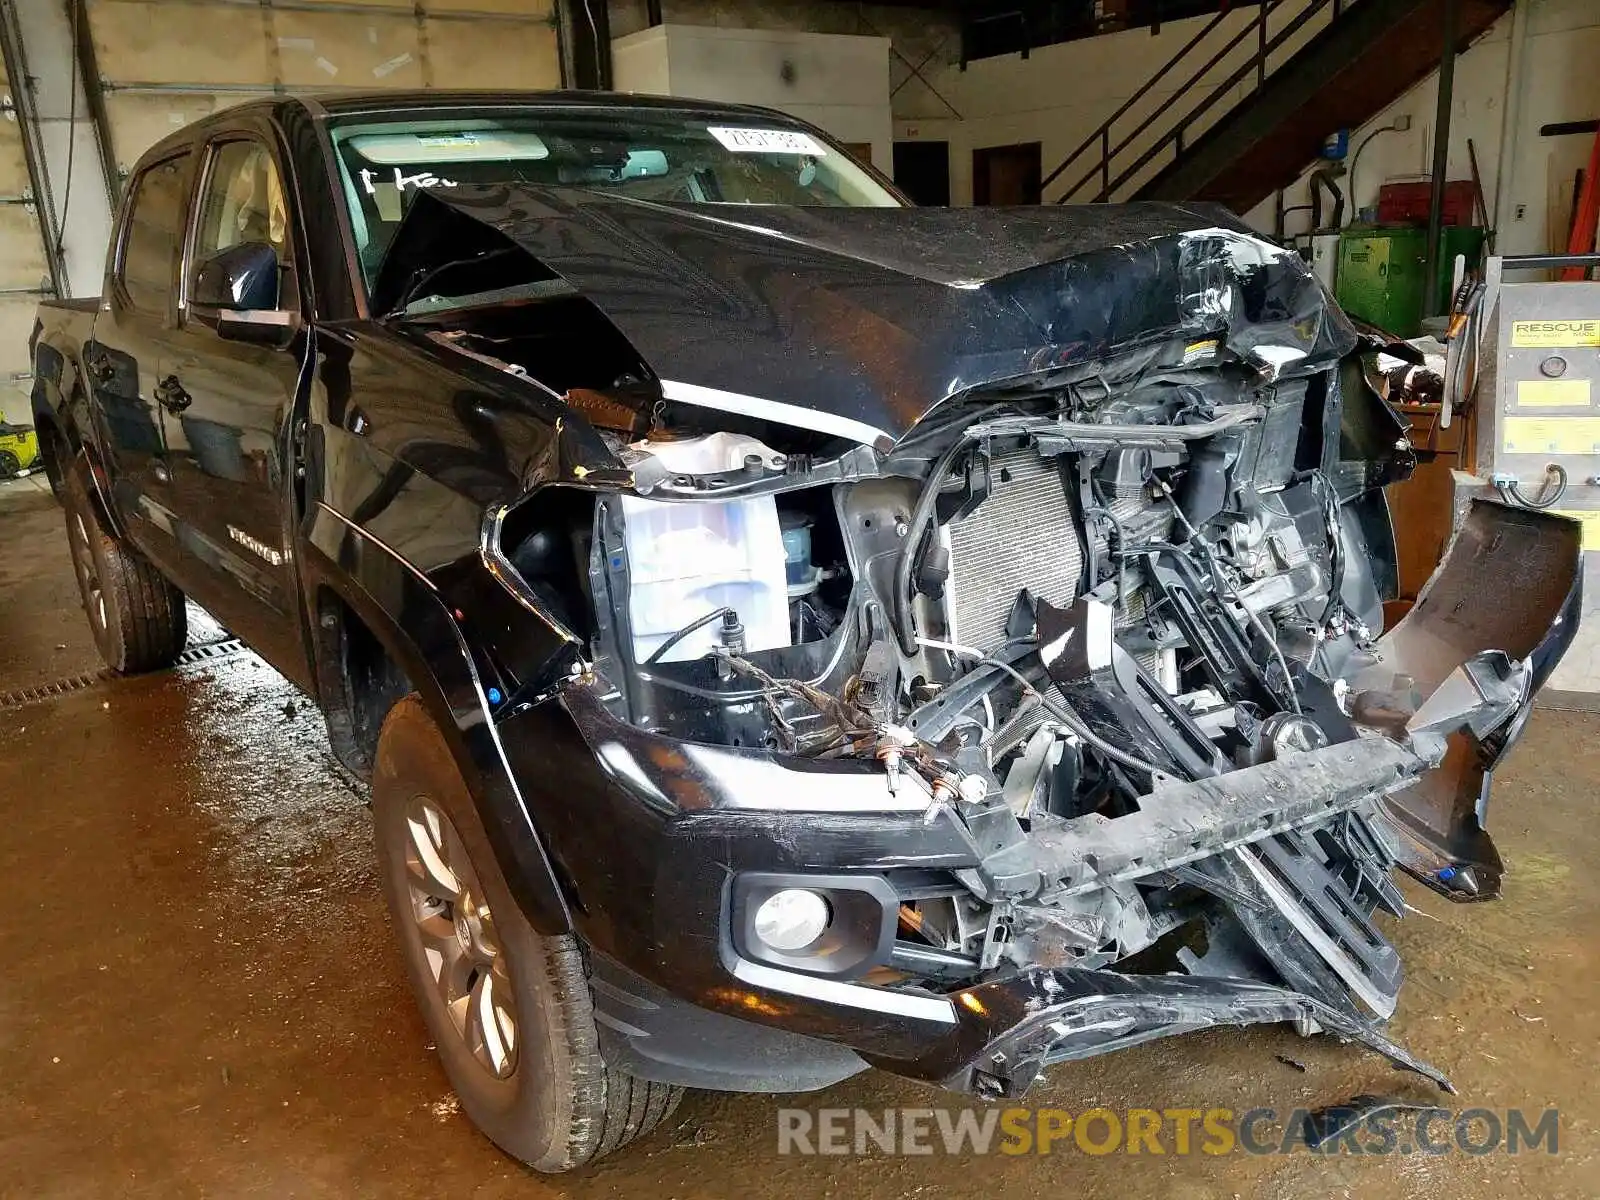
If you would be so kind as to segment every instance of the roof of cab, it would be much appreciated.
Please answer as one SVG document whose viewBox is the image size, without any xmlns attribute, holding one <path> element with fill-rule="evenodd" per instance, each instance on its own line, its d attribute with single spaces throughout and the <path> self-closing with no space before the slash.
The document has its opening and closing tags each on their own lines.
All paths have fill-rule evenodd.
<svg viewBox="0 0 1600 1200">
<path fill-rule="evenodd" d="M 605 108 L 772 114 L 770 110 L 744 105 L 667 96 L 637 95 L 609 92 L 566 90 L 544 91 L 436 90 L 386 91 L 322 93 L 309 92 L 288 98 L 303 103 L 308 110 L 333 116 L 421 109 L 505 106 Z"/>
</svg>

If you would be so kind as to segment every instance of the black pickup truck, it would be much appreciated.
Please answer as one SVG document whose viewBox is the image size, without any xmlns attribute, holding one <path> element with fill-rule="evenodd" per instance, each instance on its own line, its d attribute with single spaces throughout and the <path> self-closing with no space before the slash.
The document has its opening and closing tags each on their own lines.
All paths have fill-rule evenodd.
<svg viewBox="0 0 1600 1200">
<path fill-rule="evenodd" d="M 1382 926 L 1403 913 L 1397 869 L 1460 901 L 1498 895 L 1502 866 L 1484 824 L 1491 775 L 1577 625 L 1580 540 L 1573 521 L 1489 502 L 1469 507 L 1440 572 L 1403 622 L 1383 631 L 1395 559 L 1384 489 L 1414 463 L 1402 426 L 1368 383 L 1367 346 L 1301 262 L 1217 209 L 1166 205 L 917 210 L 819 130 L 767 110 L 597 95 L 389 95 L 263 99 L 173 133 L 143 156 L 125 190 L 101 300 L 42 304 L 33 344 L 36 421 L 95 634 L 108 664 L 127 672 L 169 665 L 185 641 L 185 596 L 211 612 L 321 706 L 336 755 L 370 783 L 383 885 L 416 995 L 467 1113 L 504 1149 L 545 1171 L 581 1165 L 657 1125 L 687 1087 L 790 1092 L 825 1087 L 868 1066 L 984 1096 L 1016 1096 L 1052 1064 L 1213 1025 L 1286 1022 L 1353 1041 L 1449 1086 L 1383 1033 L 1403 972 Z"/>
</svg>

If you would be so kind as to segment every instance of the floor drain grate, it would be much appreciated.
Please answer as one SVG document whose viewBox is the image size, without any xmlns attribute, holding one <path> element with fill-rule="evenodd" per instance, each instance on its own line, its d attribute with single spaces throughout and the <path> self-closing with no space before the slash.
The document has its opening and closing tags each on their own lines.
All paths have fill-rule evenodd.
<svg viewBox="0 0 1600 1200">
<path fill-rule="evenodd" d="M 228 638 L 187 648 L 178 656 L 175 666 L 186 666 L 227 657 L 243 652 L 246 648 L 238 638 Z"/>
<path fill-rule="evenodd" d="M 82 690 L 111 677 L 112 672 L 103 671 L 70 677 L 27 688 L 0 693 L 0 709 L 16 707 Z"/>
<path fill-rule="evenodd" d="M 33 686 L 0 693 L 0 709 L 12 708 L 54 698 L 86 689 L 98 683 L 117 678 L 113 671 L 103 670 L 64 678 Z M 244 652 L 246 648 L 238 638 L 227 638 L 222 640 L 189 647 L 180 653 L 174 666 L 186 666 L 223 659 Z"/>
</svg>

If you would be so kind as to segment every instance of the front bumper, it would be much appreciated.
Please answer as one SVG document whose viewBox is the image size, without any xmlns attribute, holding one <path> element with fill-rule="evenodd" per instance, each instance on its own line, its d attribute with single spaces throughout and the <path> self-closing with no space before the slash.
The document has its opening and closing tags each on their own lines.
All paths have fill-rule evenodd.
<svg viewBox="0 0 1600 1200">
<path fill-rule="evenodd" d="M 909 1078 L 982 1094 L 1013 1095 L 1027 1087 L 1045 1064 L 1214 1025 L 1309 1020 L 1439 1079 L 1357 1017 L 1292 989 L 1241 979 L 1121 976 L 1108 971 L 1035 968 L 966 990 L 900 989 L 782 969 L 738 954 L 730 932 L 733 880 L 747 874 L 866 876 L 899 881 L 941 873 L 1000 903 L 1093 890 L 1217 856 L 1372 803 L 1412 781 L 1429 764 L 1394 741 L 1369 738 L 1160 792 L 1142 813 L 1114 822 L 1088 817 L 1023 843 L 986 848 L 954 811 L 903 785 L 890 794 L 875 763 L 825 769 L 758 753 L 688 746 L 614 720 L 587 689 L 578 687 L 558 705 L 537 706 L 505 723 L 504 742 L 569 895 L 579 932 L 605 967 L 597 972 L 597 1011 L 612 1057 L 638 1076 L 694 1086 L 753 1091 L 824 1087 L 869 1064 Z"/>
</svg>

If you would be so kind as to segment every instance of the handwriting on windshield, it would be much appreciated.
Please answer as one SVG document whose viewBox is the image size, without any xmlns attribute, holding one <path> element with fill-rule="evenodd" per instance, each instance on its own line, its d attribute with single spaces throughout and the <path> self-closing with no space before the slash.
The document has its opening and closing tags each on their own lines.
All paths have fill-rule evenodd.
<svg viewBox="0 0 1600 1200">
<path fill-rule="evenodd" d="M 402 192 L 408 189 L 426 188 L 435 186 L 450 187 L 459 186 L 455 181 L 437 176 L 428 171 L 421 171 L 412 175 L 407 175 L 397 166 L 393 171 L 392 186 Z M 358 174 L 368 195 L 376 195 L 378 174 L 370 169 L 361 169 Z"/>
</svg>

